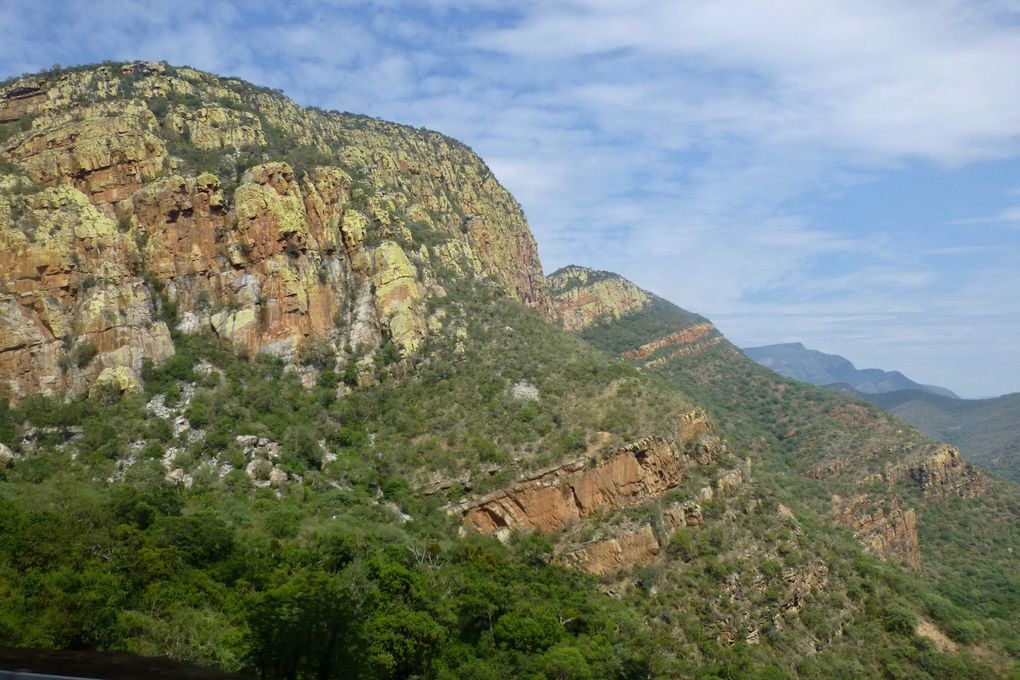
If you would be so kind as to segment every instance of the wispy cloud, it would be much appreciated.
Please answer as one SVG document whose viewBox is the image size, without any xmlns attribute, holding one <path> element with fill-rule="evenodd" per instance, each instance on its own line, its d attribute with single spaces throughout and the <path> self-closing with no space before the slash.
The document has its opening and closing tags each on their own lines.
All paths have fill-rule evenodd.
<svg viewBox="0 0 1020 680">
<path fill-rule="evenodd" d="M 1011 206 L 991 215 L 982 216 L 953 220 L 950 224 L 961 225 L 1002 224 L 1020 227 L 1020 206 Z"/>
</svg>

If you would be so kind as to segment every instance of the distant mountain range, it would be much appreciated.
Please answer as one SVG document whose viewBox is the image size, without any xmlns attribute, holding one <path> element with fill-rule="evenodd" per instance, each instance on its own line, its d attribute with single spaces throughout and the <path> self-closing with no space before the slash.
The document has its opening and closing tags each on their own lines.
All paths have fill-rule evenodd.
<svg viewBox="0 0 1020 680">
<path fill-rule="evenodd" d="M 841 356 L 806 348 L 801 342 L 769 345 L 742 349 L 744 353 L 758 363 L 782 375 L 820 386 L 826 386 L 842 383 L 865 395 L 878 394 L 903 390 L 915 390 L 957 399 L 958 395 L 945 388 L 917 383 L 897 371 L 886 371 L 879 369 L 857 369 L 852 362 Z"/>
</svg>

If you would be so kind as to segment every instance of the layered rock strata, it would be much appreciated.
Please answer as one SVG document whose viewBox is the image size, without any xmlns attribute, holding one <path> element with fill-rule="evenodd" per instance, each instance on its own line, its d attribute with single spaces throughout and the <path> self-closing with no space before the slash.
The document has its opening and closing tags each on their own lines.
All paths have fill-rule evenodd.
<svg viewBox="0 0 1020 680">
<path fill-rule="evenodd" d="M 600 576 L 604 576 L 632 567 L 651 564 L 660 559 L 662 551 L 666 546 L 661 542 L 650 524 L 643 524 L 636 528 L 622 529 L 611 537 L 592 540 L 566 551 L 561 558 L 562 562 Z M 701 506 L 692 500 L 671 505 L 662 514 L 663 525 L 669 532 L 688 527 L 700 527 L 702 520 Z"/>
<path fill-rule="evenodd" d="M 723 446 L 717 437 L 706 434 L 704 414 L 695 412 L 682 419 L 676 438 L 647 437 L 620 448 L 600 460 L 582 457 L 562 465 L 533 474 L 509 487 L 459 505 L 453 510 L 462 514 L 465 526 L 504 538 L 513 530 L 554 532 L 561 530 L 599 510 L 625 508 L 658 496 L 680 484 L 693 467 L 713 464 Z"/>
<path fill-rule="evenodd" d="M 845 500 L 837 496 L 833 496 L 833 510 L 840 522 L 853 528 L 855 536 L 870 552 L 892 558 L 915 570 L 920 570 L 922 566 L 917 529 L 917 520 L 914 510 L 904 508 L 894 499 L 889 502 L 864 494 Z"/>
<path fill-rule="evenodd" d="M 645 362 L 646 367 L 655 368 L 666 364 L 670 360 L 699 353 L 712 346 L 721 342 L 723 338 L 711 323 L 704 322 L 676 331 L 651 342 L 623 353 L 626 358 Z"/>
</svg>

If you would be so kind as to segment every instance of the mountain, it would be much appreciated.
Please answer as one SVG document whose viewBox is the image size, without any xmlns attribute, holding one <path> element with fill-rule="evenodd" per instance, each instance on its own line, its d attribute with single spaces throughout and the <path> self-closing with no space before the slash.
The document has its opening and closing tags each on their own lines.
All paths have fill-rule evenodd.
<svg viewBox="0 0 1020 680">
<path fill-rule="evenodd" d="M 123 652 L 275 678 L 1001 677 L 1014 672 L 1019 654 L 1018 486 L 980 473 L 952 446 L 938 444 L 873 405 L 777 376 L 741 354 L 712 324 L 611 273 L 571 267 L 544 278 L 535 243 L 519 205 L 469 148 L 440 134 L 359 116 L 297 107 L 278 92 L 162 62 L 95 65 L 22 77 L 0 85 L 0 647 L 31 648 Z"/>
<path fill-rule="evenodd" d="M 170 328 L 158 315 L 162 290 L 187 331 L 208 331 L 249 352 L 291 356 L 303 338 L 326 335 L 339 326 L 347 329 L 342 344 L 378 346 L 385 334 L 402 353 L 415 350 L 429 333 L 421 307 L 438 289 L 436 270 L 445 268 L 487 275 L 512 297 L 543 311 L 547 299 L 536 246 L 517 203 L 469 149 L 443 136 L 357 116 L 302 109 L 277 94 L 236 81 L 160 64 L 125 64 L 17 80 L 3 88 L 0 123 L 6 123 L 0 150 L 17 173 L 4 175 L 5 227 L 0 232 L 0 368 L 8 395 L 82 393 L 105 373 L 133 383 L 146 358 L 158 363 L 174 354 Z"/>
<path fill-rule="evenodd" d="M 1011 394 L 989 399 L 952 399 L 915 390 L 908 390 L 860 396 L 878 405 L 932 437 L 956 445 L 977 463 L 989 471 L 1015 481 L 1020 481 L 1020 394 Z"/>
<path fill-rule="evenodd" d="M 742 349 L 750 358 L 782 375 L 820 386 L 843 383 L 864 394 L 877 394 L 901 390 L 917 390 L 953 398 L 959 398 L 948 389 L 916 383 L 897 371 L 890 372 L 877 369 L 858 369 L 848 360 L 840 356 L 809 349 L 799 342 L 747 348 Z"/>
</svg>

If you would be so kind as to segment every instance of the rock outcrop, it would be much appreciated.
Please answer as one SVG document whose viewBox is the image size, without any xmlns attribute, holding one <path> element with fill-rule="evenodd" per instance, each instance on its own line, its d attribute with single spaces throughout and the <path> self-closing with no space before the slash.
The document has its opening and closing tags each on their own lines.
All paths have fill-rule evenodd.
<svg viewBox="0 0 1020 680">
<path fill-rule="evenodd" d="M 582 330 L 604 320 L 617 320 L 630 313 L 640 310 L 652 301 L 650 295 L 622 277 L 613 274 L 575 266 L 567 266 L 550 275 L 549 280 L 553 308 L 560 323 L 566 330 L 574 332 Z"/>
<path fill-rule="evenodd" d="M 9 447 L 2 443 L 0 443 L 0 470 L 9 467 L 14 461 L 16 457 Z"/>
<path fill-rule="evenodd" d="M 986 489 L 985 479 L 973 466 L 965 461 L 957 448 L 945 445 L 942 449 L 919 464 L 910 468 L 909 473 L 910 478 L 917 482 L 925 496 L 952 496 L 971 497 L 983 494 Z"/>
<path fill-rule="evenodd" d="M 904 508 L 894 499 L 886 501 L 869 495 L 863 494 L 847 500 L 833 496 L 833 510 L 840 522 L 853 528 L 855 536 L 870 552 L 892 558 L 918 571 L 922 566 L 917 529 L 917 520 L 914 510 Z"/>
<path fill-rule="evenodd" d="M 676 331 L 646 344 L 623 353 L 625 357 L 639 361 L 646 361 L 646 367 L 653 368 L 663 365 L 671 359 L 698 353 L 709 347 L 722 341 L 722 337 L 711 323 L 705 322 L 685 328 Z M 655 358 L 647 361 L 653 354 Z M 668 350 L 664 355 L 663 350 Z"/>
<path fill-rule="evenodd" d="M 370 352 L 389 339 L 405 356 L 416 351 L 429 331 L 425 309 L 428 298 L 445 294 L 444 280 L 481 276 L 549 318 L 552 311 L 534 240 L 518 204 L 470 149 L 442 135 L 361 117 L 300 108 L 276 92 L 161 63 L 134 63 L 29 77 L 0 88 L 0 122 L 22 121 L 0 147 L 3 158 L 18 169 L 0 174 L 0 395 L 16 400 L 31 393 L 82 393 L 107 369 L 127 368 L 140 376 L 143 358 L 159 363 L 173 353 L 171 331 L 214 333 L 254 355 L 264 351 L 290 358 L 307 338 L 323 339 L 342 355 L 344 347 Z"/>
<path fill-rule="evenodd" d="M 665 546 L 658 537 L 650 524 L 643 524 L 636 528 L 623 529 L 608 538 L 595 539 L 567 550 L 561 557 L 561 562 L 599 576 L 603 576 L 638 566 L 651 564 L 660 559 Z M 701 506 L 691 500 L 673 504 L 662 513 L 662 524 L 669 531 L 687 527 L 700 527 L 702 519 Z"/>
<path fill-rule="evenodd" d="M 575 522 L 601 510 L 625 508 L 655 497 L 679 485 L 692 468 L 712 464 L 723 447 L 718 437 L 701 434 L 695 429 L 686 434 L 681 429 L 676 438 L 648 437 L 629 444 L 598 460 L 583 457 L 529 476 L 506 488 L 460 504 L 454 510 L 462 515 L 465 526 L 504 538 L 513 530 L 555 532 L 566 528 Z"/>
<path fill-rule="evenodd" d="M 127 198 L 145 182 L 162 174 L 167 157 L 166 146 L 156 133 L 157 119 L 141 101 L 99 103 L 68 113 L 56 113 L 36 119 L 30 131 L 17 136 L 16 141 L 3 149 L 6 156 L 19 165 L 34 182 L 46 186 L 70 184 L 86 194 L 93 203 L 105 207 Z"/>
</svg>

